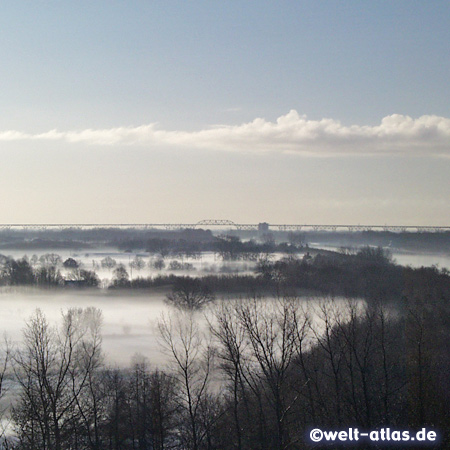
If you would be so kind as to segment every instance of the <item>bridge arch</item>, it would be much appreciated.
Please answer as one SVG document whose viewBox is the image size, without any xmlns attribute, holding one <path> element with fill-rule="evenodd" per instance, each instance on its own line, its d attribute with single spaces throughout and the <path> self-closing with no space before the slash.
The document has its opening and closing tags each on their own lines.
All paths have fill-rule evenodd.
<svg viewBox="0 0 450 450">
<path fill-rule="evenodd" d="M 196 228 L 206 226 L 226 226 L 232 228 L 238 229 L 239 227 L 237 224 L 230 220 L 218 219 L 206 219 L 198 222 L 195 225 Z"/>
</svg>

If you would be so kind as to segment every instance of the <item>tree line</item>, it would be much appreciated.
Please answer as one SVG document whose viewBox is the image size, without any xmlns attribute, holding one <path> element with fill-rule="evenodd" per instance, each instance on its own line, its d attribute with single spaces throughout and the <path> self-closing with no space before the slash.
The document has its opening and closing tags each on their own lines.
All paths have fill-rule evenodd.
<svg viewBox="0 0 450 450">
<path fill-rule="evenodd" d="M 95 265 L 109 270 L 112 275 L 107 286 L 112 289 L 151 289 L 157 287 L 192 283 L 192 279 L 199 279 L 203 288 L 217 295 L 312 295 L 316 294 L 354 298 L 362 298 L 370 302 L 378 300 L 400 302 L 407 286 L 419 279 L 429 278 L 428 283 L 441 291 L 441 296 L 448 299 L 449 293 L 448 284 L 449 274 L 447 270 L 434 267 L 416 269 L 395 264 L 389 253 L 380 248 L 366 247 L 354 252 L 308 251 L 300 258 L 295 255 L 289 255 L 274 261 L 270 253 L 260 253 L 254 265 L 254 274 L 225 273 L 221 274 L 207 274 L 200 277 L 194 277 L 160 273 L 155 276 L 140 276 L 139 272 L 147 263 L 138 255 L 129 262 L 129 270 L 108 255 Z M 98 287 L 102 284 L 95 270 L 85 270 L 75 259 L 69 258 L 63 262 L 60 256 L 55 254 L 46 254 L 39 257 L 16 259 L 0 255 L 0 285 L 17 286 L 60 287 L 65 285 L 83 287 Z M 173 271 L 182 270 L 186 272 L 193 269 L 185 263 L 171 261 L 168 268 Z M 159 265 L 160 259 L 148 262 L 160 272 L 166 265 Z M 61 268 L 65 268 L 65 275 L 61 275 Z M 130 276 L 131 270 L 138 276 Z"/>
<path fill-rule="evenodd" d="M 130 367 L 123 369 L 108 367 L 101 351 L 101 312 L 94 308 L 67 310 L 57 327 L 50 324 L 39 310 L 26 322 L 21 343 L 3 353 L 0 393 L 5 394 L 6 380 L 14 380 L 13 403 L 9 426 L 16 434 L 5 441 L 6 448 L 19 450 L 114 449 L 272 450 L 310 448 L 306 431 L 311 427 L 332 428 L 354 426 L 367 429 L 382 426 L 419 428 L 425 426 L 434 427 L 443 436 L 442 449 L 449 445 L 450 415 L 449 401 L 450 361 L 448 357 L 449 323 L 449 302 L 435 296 L 440 291 L 431 286 L 425 287 L 423 280 L 408 287 L 401 309 L 379 302 L 368 304 L 358 300 L 329 298 L 318 302 L 309 302 L 287 295 L 272 299 L 254 297 L 217 302 L 205 316 L 190 309 L 173 310 L 160 320 L 159 329 L 162 345 L 170 362 L 169 370 L 154 366 L 142 356 L 135 356 Z"/>
<path fill-rule="evenodd" d="M 86 287 L 96 287 L 100 285 L 100 280 L 95 271 L 82 269 L 77 262 L 70 257 L 63 263 L 59 255 L 51 253 L 43 255 L 39 258 L 35 255 L 30 259 L 24 257 L 17 260 L 11 257 L 0 255 L 0 286 L 35 286 L 45 288 L 63 286 L 68 280 L 80 283 Z M 69 270 L 67 275 L 64 278 L 60 269 L 63 265 Z"/>
</svg>

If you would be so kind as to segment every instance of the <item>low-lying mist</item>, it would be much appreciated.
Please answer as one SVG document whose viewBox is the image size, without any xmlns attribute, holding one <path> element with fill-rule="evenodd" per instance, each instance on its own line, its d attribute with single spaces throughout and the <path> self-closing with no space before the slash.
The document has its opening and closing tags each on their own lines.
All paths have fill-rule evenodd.
<svg viewBox="0 0 450 450">
<path fill-rule="evenodd" d="M 15 344 L 20 344 L 25 324 L 37 309 L 41 310 L 51 325 L 58 326 L 64 313 L 71 308 L 79 308 L 96 307 L 102 312 L 102 348 L 108 365 L 128 366 L 134 354 L 144 355 L 154 366 L 163 366 L 167 358 L 160 344 L 158 324 L 162 317 L 174 313 L 177 309 L 165 302 L 168 289 L 163 289 L 150 293 L 101 290 L 69 290 L 49 291 L 32 288 L 9 288 L 0 289 L 0 330 Z M 212 310 L 222 301 L 227 302 L 233 299 L 228 298 L 217 300 L 196 313 L 196 319 L 207 334 L 208 322 L 212 316 Z M 314 320 L 314 312 L 327 297 L 303 297 L 298 300 Z M 333 301 L 344 310 L 347 300 L 338 298 Z M 268 305 L 276 301 L 269 297 L 259 301 Z"/>
<path fill-rule="evenodd" d="M 103 341 L 103 348 L 106 358 L 110 364 L 127 365 L 133 353 L 140 353 L 156 363 L 160 363 L 162 359 L 160 348 L 157 343 L 157 335 L 156 322 L 161 315 L 168 307 L 164 302 L 165 293 L 140 295 L 131 293 L 126 295 L 108 291 L 97 290 L 79 291 L 61 291 L 55 292 L 36 289 L 4 288 L 0 294 L 0 306 L 2 313 L 0 317 L 0 328 L 13 342 L 20 342 L 25 321 L 32 315 L 37 308 L 41 309 L 51 324 L 56 325 L 60 323 L 62 313 L 71 308 L 96 307 L 102 311 L 103 319 L 102 333 Z"/>
</svg>

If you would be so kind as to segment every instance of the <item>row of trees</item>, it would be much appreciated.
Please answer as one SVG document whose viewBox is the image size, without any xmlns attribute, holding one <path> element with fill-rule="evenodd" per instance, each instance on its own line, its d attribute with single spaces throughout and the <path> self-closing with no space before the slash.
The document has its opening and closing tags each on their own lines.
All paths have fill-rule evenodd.
<svg viewBox="0 0 450 450">
<path fill-rule="evenodd" d="M 367 306 L 364 302 L 340 299 L 306 303 L 286 296 L 273 300 L 258 298 L 219 302 L 205 317 L 191 311 L 179 311 L 168 314 L 159 323 L 161 342 L 171 364 L 169 371 L 152 368 L 143 357 L 135 357 L 130 369 L 114 369 L 106 367 L 101 354 L 101 313 L 95 309 L 72 309 L 65 313 L 60 328 L 52 328 L 39 310 L 26 324 L 22 346 L 8 352 L 12 374 L 19 387 L 11 418 L 17 438 L 9 440 L 9 446 L 18 450 L 113 449 L 190 449 L 194 450 L 297 449 L 309 447 L 305 432 L 312 426 L 328 428 L 355 426 L 366 429 L 381 426 L 420 428 L 424 426 L 435 427 L 444 438 L 450 429 L 450 401 L 448 387 L 450 380 L 450 362 L 448 357 L 449 323 L 449 303 L 437 298 L 429 302 L 434 293 L 416 286 L 410 289 L 400 310 L 378 303 Z"/>
<path fill-rule="evenodd" d="M 46 264 L 35 266 L 31 265 L 27 258 L 16 259 L 8 257 L 0 260 L 0 286 L 29 286 L 48 287 L 62 286 L 67 281 L 71 281 L 81 283 L 87 287 L 95 287 L 99 285 L 100 281 L 95 272 L 75 267 L 70 269 L 67 274 L 63 277 L 59 268 L 55 265 Z"/>
<path fill-rule="evenodd" d="M 119 248 L 126 251 L 139 250 L 144 250 L 154 254 L 158 254 L 163 258 L 169 255 L 182 258 L 196 258 L 200 256 L 202 252 L 214 252 L 221 258 L 225 260 L 235 260 L 239 259 L 250 260 L 255 260 L 258 253 L 272 253 L 276 252 L 291 253 L 296 253 L 306 245 L 305 235 L 301 233 L 297 233 L 289 232 L 287 242 L 276 243 L 273 235 L 269 233 L 260 237 L 259 242 L 253 239 L 246 241 L 242 241 L 239 236 L 231 234 L 226 234 L 218 236 L 202 241 L 189 241 L 181 239 L 153 238 L 146 240 L 124 241 L 119 244 Z"/>
<path fill-rule="evenodd" d="M 446 296 L 449 290 L 445 287 L 448 274 L 445 269 L 430 268 L 414 269 L 394 264 L 389 254 L 378 248 L 364 248 L 351 253 L 319 252 L 313 257 L 308 252 L 301 259 L 291 256 L 274 261 L 267 255 L 260 256 L 256 266 L 256 276 L 235 274 L 208 275 L 201 277 L 201 284 L 213 293 L 243 293 L 251 295 L 269 293 L 280 295 L 284 293 L 295 294 L 299 292 L 319 293 L 323 295 L 343 296 L 355 298 L 363 298 L 369 301 L 384 300 L 400 301 L 406 286 L 422 271 L 437 285 L 443 288 Z M 100 281 L 96 273 L 76 266 L 76 261 L 69 259 L 64 263 L 72 263 L 63 275 L 56 265 L 44 264 L 34 267 L 25 259 L 4 258 L 0 263 L 0 285 L 35 285 L 43 287 L 60 286 L 66 284 L 91 287 L 99 286 Z M 184 276 L 162 275 L 155 277 L 130 276 L 133 267 L 138 267 L 139 259 L 131 260 L 130 270 L 110 257 L 105 257 L 102 263 L 111 270 L 112 279 L 103 285 L 115 288 L 149 288 L 165 285 L 173 285 L 176 280 L 185 280 Z M 173 271 L 188 270 L 191 266 L 173 260 L 168 268 Z"/>
<path fill-rule="evenodd" d="M 64 262 L 57 254 L 48 254 L 35 260 L 24 257 L 16 260 L 11 257 L 0 256 L 0 285 L 35 285 L 41 287 L 62 286 L 67 281 L 78 281 L 80 286 L 93 287 L 100 285 L 100 280 L 96 272 L 100 267 L 109 271 L 113 276 L 112 285 L 116 287 L 115 278 L 123 278 L 125 271 L 127 280 L 132 281 L 134 271 L 139 273 L 146 267 L 160 271 L 166 268 L 170 271 L 176 271 L 190 272 L 195 270 L 194 264 L 177 260 L 173 260 L 166 263 L 162 258 L 150 259 L 147 263 L 142 257 L 138 256 L 130 260 L 127 266 L 108 256 L 98 262 L 94 260 L 92 264 L 92 270 L 86 270 L 84 264 L 72 258 L 67 258 Z M 220 268 L 222 273 L 235 272 L 239 269 L 224 266 Z M 141 286 L 145 284 L 141 278 L 137 284 Z M 131 281 L 127 286 L 123 283 L 121 287 L 132 287 Z M 215 267 L 205 269 L 211 272 Z M 104 285 L 110 285 L 107 281 Z"/>
<path fill-rule="evenodd" d="M 360 297 L 370 300 L 397 300 L 401 298 L 404 282 L 404 275 L 408 269 L 393 263 L 391 255 L 383 249 L 366 247 L 354 253 L 320 252 L 313 257 L 307 254 L 301 259 L 293 257 L 283 258 L 277 261 L 263 260 L 257 265 L 257 272 L 262 279 L 278 289 L 301 289 L 328 295 L 354 297 Z"/>
<path fill-rule="evenodd" d="M 70 258 L 65 261 L 67 267 L 63 275 L 60 266 L 46 264 L 33 266 L 27 258 L 16 259 L 8 257 L 0 261 L 0 286 L 34 286 L 46 288 L 68 285 L 82 287 L 97 287 L 101 285 L 113 288 L 149 288 L 162 285 L 173 284 L 177 278 L 183 279 L 184 277 L 167 276 L 149 277 L 130 277 L 133 268 L 138 270 L 143 267 L 138 265 L 135 260 L 131 261 L 129 271 L 123 264 L 119 264 L 113 259 L 108 257 L 103 260 L 103 266 L 111 271 L 112 278 L 106 282 L 102 284 L 95 270 L 86 270 Z M 172 260 L 168 266 L 169 271 L 191 271 L 195 268 L 190 264 Z M 161 271 L 166 265 L 163 260 L 152 261 L 152 266 Z"/>
<path fill-rule="evenodd" d="M 442 297 L 446 298 L 450 293 L 448 286 L 449 273 L 444 269 L 440 270 L 435 267 L 415 269 L 394 264 L 389 254 L 378 248 L 365 248 L 349 253 L 321 252 L 312 257 L 308 252 L 300 259 L 292 256 L 273 261 L 268 255 L 259 259 L 256 268 L 256 277 L 252 275 L 233 274 L 207 275 L 200 278 L 201 288 L 216 294 L 277 295 L 304 293 L 359 298 L 363 298 L 369 302 L 384 301 L 400 302 L 408 286 L 415 284 L 417 279 L 427 278 L 426 283 L 432 284 Z M 96 273 L 76 266 L 66 270 L 63 276 L 57 266 L 45 264 L 34 267 L 25 259 L 4 258 L 0 263 L 0 285 L 35 285 L 41 287 L 53 287 L 68 285 L 95 287 L 100 285 L 100 280 Z M 102 285 L 106 287 L 128 289 L 140 289 L 174 285 L 189 281 L 186 276 L 160 275 L 154 277 L 130 276 L 131 271 L 108 256 L 104 259 L 111 269 L 112 278 Z M 188 269 L 185 264 L 173 261 L 169 267 L 173 271 Z"/>
<path fill-rule="evenodd" d="M 98 287 L 100 284 L 100 279 L 94 270 L 86 270 L 81 268 L 81 264 L 71 258 L 59 263 L 55 260 L 55 264 L 48 262 L 43 262 L 33 265 L 26 257 L 16 260 L 10 257 L 0 258 L 0 286 L 35 286 L 48 288 L 62 286 L 66 284 L 87 287 Z M 105 257 L 101 263 L 102 267 L 109 269 L 112 273 L 112 280 L 108 284 L 112 287 L 122 287 L 120 288 L 132 287 L 129 273 L 123 264 L 118 264 L 112 257 Z M 178 261 L 171 261 L 167 269 L 173 271 L 189 271 L 194 270 L 193 265 L 186 263 L 181 263 Z M 141 270 L 146 263 L 141 258 L 137 257 L 130 262 L 130 274 L 133 269 Z M 151 261 L 153 267 L 160 270 L 166 266 L 163 260 Z M 60 272 L 62 267 L 66 269 L 64 275 Z M 137 285 L 142 287 L 142 282 L 137 281 Z"/>
</svg>

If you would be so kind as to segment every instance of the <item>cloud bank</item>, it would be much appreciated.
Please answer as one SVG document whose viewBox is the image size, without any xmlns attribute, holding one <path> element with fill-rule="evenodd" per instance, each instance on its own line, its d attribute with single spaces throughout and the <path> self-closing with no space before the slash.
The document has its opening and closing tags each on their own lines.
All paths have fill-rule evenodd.
<svg viewBox="0 0 450 450">
<path fill-rule="evenodd" d="M 383 118 L 378 126 L 353 125 L 343 126 L 340 121 L 332 119 L 310 120 L 305 116 L 300 116 L 295 110 L 291 110 L 288 114 L 281 116 L 274 123 L 259 117 L 251 122 L 233 126 L 219 125 L 197 131 L 177 131 L 160 129 L 156 123 L 134 127 L 121 127 L 106 129 L 87 129 L 79 131 L 64 131 L 52 130 L 44 133 L 32 134 L 12 130 L 0 132 L 0 141 L 63 141 L 69 143 L 83 143 L 89 145 L 115 146 L 120 145 L 135 145 L 151 147 L 167 146 L 181 148 L 260 153 L 265 152 L 286 153 L 313 156 L 379 155 L 450 156 L 450 118 L 429 115 L 423 116 L 416 119 L 404 115 L 394 114 Z"/>
</svg>

